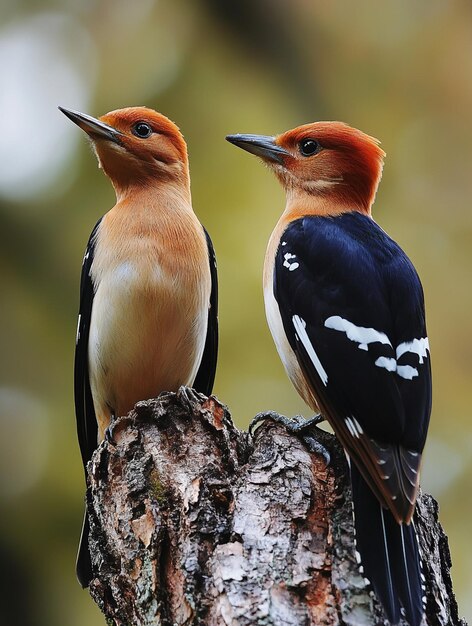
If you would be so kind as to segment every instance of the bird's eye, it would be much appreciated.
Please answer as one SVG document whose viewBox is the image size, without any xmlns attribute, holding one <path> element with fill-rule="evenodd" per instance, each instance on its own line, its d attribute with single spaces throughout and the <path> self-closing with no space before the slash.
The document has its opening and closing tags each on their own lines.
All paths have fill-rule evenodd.
<svg viewBox="0 0 472 626">
<path fill-rule="evenodd" d="M 151 127 L 149 124 L 142 122 L 137 122 L 134 126 L 132 130 L 133 134 L 134 134 L 138 137 L 142 138 L 146 138 L 150 136 L 153 132 Z"/>
<path fill-rule="evenodd" d="M 304 139 L 299 143 L 299 147 L 300 151 L 303 156 L 311 156 L 315 154 L 320 148 L 320 144 L 316 140 L 312 139 Z"/>
</svg>

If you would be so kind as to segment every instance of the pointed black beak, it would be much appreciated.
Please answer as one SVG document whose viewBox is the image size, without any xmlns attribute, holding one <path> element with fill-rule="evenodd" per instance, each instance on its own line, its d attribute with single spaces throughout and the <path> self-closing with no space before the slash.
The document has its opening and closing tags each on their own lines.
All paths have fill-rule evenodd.
<svg viewBox="0 0 472 626">
<path fill-rule="evenodd" d="M 276 144 L 275 137 L 269 136 L 245 134 L 226 135 L 226 140 L 235 145 L 241 148 L 266 160 L 272 161 L 280 164 L 284 164 L 284 157 L 291 156 L 289 152 Z"/>
<path fill-rule="evenodd" d="M 116 129 L 91 116 L 59 106 L 59 110 L 65 114 L 70 120 L 76 124 L 83 130 L 93 139 L 105 139 L 121 145 L 121 141 L 122 133 Z"/>
</svg>

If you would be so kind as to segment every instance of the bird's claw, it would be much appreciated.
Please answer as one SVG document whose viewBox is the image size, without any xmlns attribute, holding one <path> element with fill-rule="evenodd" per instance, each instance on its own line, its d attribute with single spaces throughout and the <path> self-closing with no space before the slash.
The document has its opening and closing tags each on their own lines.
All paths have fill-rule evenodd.
<svg viewBox="0 0 472 626">
<path fill-rule="evenodd" d="M 268 411 L 259 413 L 252 419 L 249 425 L 249 434 L 253 435 L 257 426 L 261 423 L 267 420 L 282 424 L 286 426 L 289 431 L 292 427 L 291 420 L 285 416 L 279 414 L 274 411 Z"/>
<path fill-rule="evenodd" d="M 309 451 L 314 453 L 317 455 L 322 457 L 327 467 L 330 463 L 331 458 L 329 452 L 326 447 L 313 437 L 307 434 L 300 434 L 306 446 L 308 447 Z"/>
<path fill-rule="evenodd" d="M 265 420 L 269 420 L 284 425 L 290 432 L 300 434 L 307 430 L 309 430 L 323 421 L 324 419 L 321 414 L 316 415 L 308 420 L 299 415 L 295 415 L 292 419 L 279 414 L 274 411 L 268 411 L 266 412 L 258 413 L 251 421 L 249 428 L 249 433 L 252 435 L 256 426 Z"/>
<path fill-rule="evenodd" d="M 319 414 L 307 420 L 298 414 L 292 418 L 281 415 L 273 411 L 268 411 L 257 414 L 251 421 L 249 427 L 249 433 L 253 435 L 257 426 L 261 423 L 267 420 L 275 423 L 282 424 L 289 432 L 301 437 L 305 444 L 312 453 L 322 456 L 327 466 L 330 462 L 330 454 L 326 448 L 316 439 L 311 435 L 311 429 L 317 426 L 321 422 L 325 419 Z"/>
<path fill-rule="evenodd" d="M 178 391 L 178 395 L 183 404 L 186 404 L 188 409 L 192 412 L 199 400 L 197 393 L 194 389 L 186 386 L 181 386 Z"/>
</svg>

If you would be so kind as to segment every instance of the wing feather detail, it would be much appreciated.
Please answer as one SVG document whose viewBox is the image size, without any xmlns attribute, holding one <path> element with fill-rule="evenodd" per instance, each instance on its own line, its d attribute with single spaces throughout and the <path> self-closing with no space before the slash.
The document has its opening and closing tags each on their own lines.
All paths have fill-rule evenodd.
<svg viewBox="0 0 472 626">
<path fill-rule="evenodd" d="M 78 437 L 84 468 L 91 457 L 97 445 L 98 429 L 90 386 L 88 359 L 88 345 L 92 310 L 94 295 L 94 287 L 90 273 L 94 257 L 96 239 L 101 221 L 100 219 L 95 226 L 90 236 L 84 257 L 82 267 L 80 286 L 80 296 L 74 367 L 74 394 L 77 430 Z"/>
<path fill-rule="evenodd" d="M 201 361 L 193 386 L 196 390 L 205 395 L 209 396 L 212 392 L 216 371 L 218 351 L 218 287 L 217 266 L 216 257 L 211 239 L 205 228 L 204 230 L 208 248 L 209 262 L 211 278 L 211 289 L 205 345 Z"/>
</svg>

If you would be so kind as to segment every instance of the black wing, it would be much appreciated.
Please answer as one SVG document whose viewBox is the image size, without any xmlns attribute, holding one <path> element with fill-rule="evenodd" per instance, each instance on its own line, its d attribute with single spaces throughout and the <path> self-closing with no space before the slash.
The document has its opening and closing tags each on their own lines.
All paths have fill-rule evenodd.
<svg viewBox="0 0 472 626">
<path fill-rule="evenodd" d="M 101 218 L 95 226 L 90 236 L 84 256 L 81 275 L 79 313 L 78 319 L 74 371 L 74 389 L 77 432 L 85 473 L 87 464 L 97 446 L 98 429 L 90 386 L 88 363 L 88 346 L 94 289 L 90 273 L 94 256 L 96 237 Z M 86 510 L 85 512 L 76 565 L 77 577 L 83 588 L 88 587 L 93 575 L 88 542 L 89 530 L 89 522 Z"/>
<path fill-rule="evenodd" d="M 194 389 L 203 394 L 209 396 L 212 392 L 216 371 L 218 348 L 218 289 L 217 266 L 216 258 L 211 239 L 206 229 L 204 229 L 208 247 L 209 261 L 211 277 L 211 291 L 206 340 L 201 362 L 193 385 Z"/>
<path fill-rule="evenodd" d="M 78 438 L 83 462 L 85 468 L 97 446 L 98 429 L 90 386 L 88 363 L 88 346 L 91 317 L 94 294 L 94 289 L 90 273 L 94 255 L 96 236 L 101 220 L 99 220 L 95 226 L 90 236 L 85 253 L 82 268 L 80 288 L 80 299 L 76 343 L 74 375 L 74 384 L 75 406 Z"/>
<path fill-rule="evenodd" d="M 274 275 L 274 295 L 279 307 L 285 333 L 306 379 L 323 413 L 333 427 L 339 439 L 380 501 L 390 508 L 398 520 L 410 521 L 418 487 L 418 472 L 431 408 L 431 379 L 424 316 L 423 294 L 417 274 L 405 254 L 370 218 L 359 213 L 347 213 L 335 218 L 305 217 L 290 224 L 282 236 L 276 255 Z"/>
</svg>

